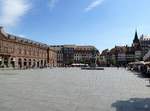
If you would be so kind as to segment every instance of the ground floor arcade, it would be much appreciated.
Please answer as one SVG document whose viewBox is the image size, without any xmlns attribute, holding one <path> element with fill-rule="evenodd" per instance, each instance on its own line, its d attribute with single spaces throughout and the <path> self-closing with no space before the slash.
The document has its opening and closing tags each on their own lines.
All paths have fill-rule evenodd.
<svg viewBox="0 0 150 111">
<path fill-rule="evenodd" d="M 0 67 L 3 68 L 7 68 L 11 67 L 14 68 L 18 68 L 22 69 L 23 67 L 23 69 L 30 68 L 41 68 L 49 66 L 47 63 L 47 60 L 45 59 L 29 58 L 17 57 L 13 57 L 9 55 L 5 55 L 4 57 L 4 55 L 0 55 Z"/>
</svg>

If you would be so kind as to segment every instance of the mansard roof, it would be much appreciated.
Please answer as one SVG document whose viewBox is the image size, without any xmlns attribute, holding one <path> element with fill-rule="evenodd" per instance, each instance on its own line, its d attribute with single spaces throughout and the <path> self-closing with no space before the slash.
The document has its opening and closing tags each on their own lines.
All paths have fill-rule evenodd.
<svg viewBox="0 0 150 111">
<path fill-rule="evenodd" d="M 79 48 L 96 48 L 94 46 L 88 45 L 79 45 L 75 47 Z"/>
<path fill-rule="evenodd" d="M 6 33 L 3 29 L 4 28 L 0 27 L 0 32 L 3 36 L 4 37 L 7 39 L 14 40 L 18 42 L 31 44 L 36 45 L 42 47 L 48 47 L 48 45 L 40 42 L 35 41 L 21 37 L 13 35 L 13 34 Z"/>
<path fill-rule="evenodd" d="M 72 44 L 74 45 L 52 45 L 49 47 L 60 48 L 74 48 L 76 50 L 83 50 L 88 49 L 89 50 L 96 49 L 97 50 L 95 46 L 87 45 L 76 45 Z"/>
</svg>

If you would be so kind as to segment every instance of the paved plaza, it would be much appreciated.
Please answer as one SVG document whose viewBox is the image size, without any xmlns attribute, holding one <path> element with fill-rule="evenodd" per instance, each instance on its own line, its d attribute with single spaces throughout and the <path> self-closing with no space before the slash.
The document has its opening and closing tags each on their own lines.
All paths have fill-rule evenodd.
<svg viewBox="0 0 150 111">
<path fill-rule="evenodd" d="M 119 69 L 115 68 L 105 68 L 105 70 L 82 70 L 79 68 L 55 68 L 51 69 L 47 69 L 25 70 L 20 71 L 18 70 L 10 70 L 0 71 L 0 111 L 150 111 L 150 88 L 149 83 L 146 78 L 144 78 L 138 74 L 128 71 L 122 68 Z"/>
</svg>

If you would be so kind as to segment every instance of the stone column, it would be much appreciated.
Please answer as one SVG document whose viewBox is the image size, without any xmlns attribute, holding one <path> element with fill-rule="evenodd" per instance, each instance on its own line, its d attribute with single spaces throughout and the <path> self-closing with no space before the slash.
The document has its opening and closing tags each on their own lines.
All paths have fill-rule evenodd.
<svg viewBox="0 0 150 111">
<path fill-rule="evenodd" d="M 19 68 L 18 62 L 18 58 L 15 58 L 15 62 L 14 60 L 15 64 L 15 68 Z"/>
<path fill-rule="evenodd" d="M 1 61 L 0 67 L 2 64 L 2 57 L 0 55 L 0 63 Z"/>
<path fill-rule="evenodd" d="M 11 61 L 11 57 L 8 57 L 8 67 L 12 67 Z"/>
<path fill-rule="evenodd" d="M 35 68 L 37 68 L 37 59 L 35 59 Z"/>
<path fill-rule="evenodd" d="M 31 62 L 30 68 L 32 68 L 33 64 L 33 60 L 32 58 L 30 62 Z"/>
<path fill-rule="evenodd" d="M 4 68 L 4 58 L 2 56 L 2 65 Z"/>
</svg>

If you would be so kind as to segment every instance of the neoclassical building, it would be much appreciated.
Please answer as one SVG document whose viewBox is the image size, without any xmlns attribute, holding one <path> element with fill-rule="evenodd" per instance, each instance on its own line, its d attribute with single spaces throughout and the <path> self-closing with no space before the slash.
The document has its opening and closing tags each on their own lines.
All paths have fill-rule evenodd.
<svg viewBox="0 0 150 111">
<path fill-rule="evenodd" d="M 50 47 L 48 47 L 48 48 L 47 52 L 48 50 L 47 55 L 48 53 L 47 58 L 48 64 L 50 67 L 54 67 L 58 66 L 57 61 L 57 52 L 54 48 Z"/>
<path fill-rule="evenodd" d="M 81 63 L 85 63 L 91 65 L 93 61 L 94 62 L 97 61 L 98 55 L 99 57 L 99 53 L 98 49 L 95 49 L 97 48 L 93 46 L 89 46 L 83 45 L 84 46 L 74 45 L 54 45 L 50 47 L 54 48 L 57 52 L 57 66 L 60 67 L 68 66 L 74 63 L 77 64 Z"/>
<path fill-rule="evenodd" d="M 0 67 L 5 67 L 22 68 L 36 68 L 52 66 L 56 66 L 57 64 L 57 58 L 55 50 L 51 48 L 49 48 L 49 46 L 45 44 L 37 42 L 27 39 L 16 36 L 15 36 L 11 34 L 6 33 L 3 29 L 3 27 L 0 27 Z"/>
</svg>

